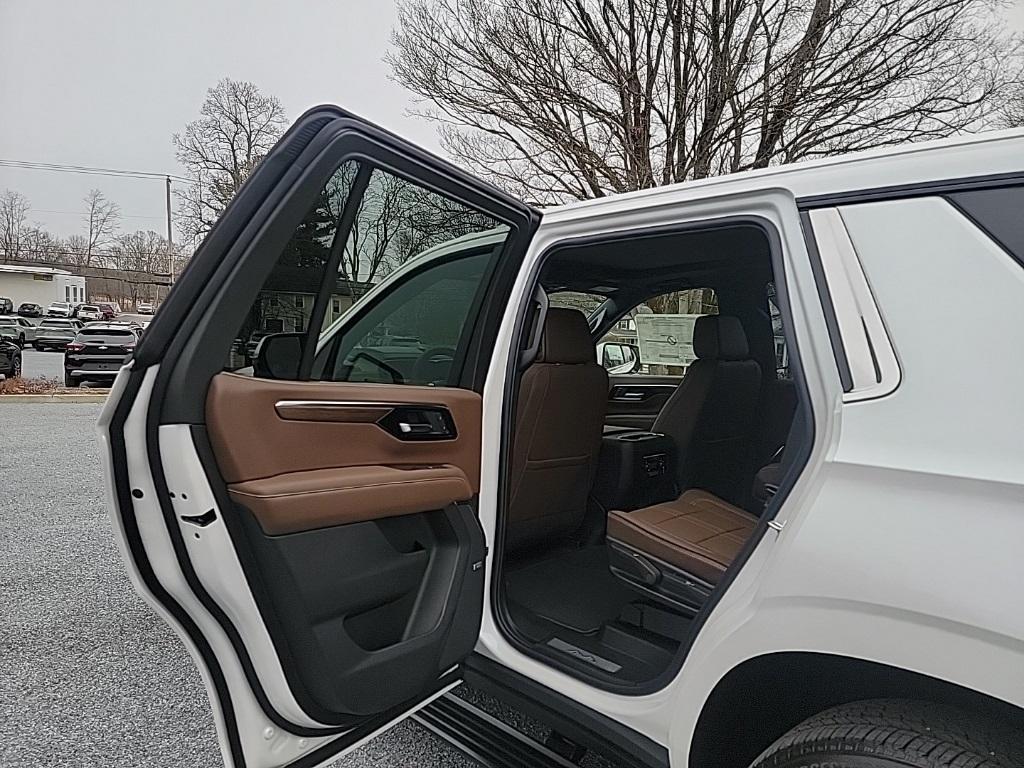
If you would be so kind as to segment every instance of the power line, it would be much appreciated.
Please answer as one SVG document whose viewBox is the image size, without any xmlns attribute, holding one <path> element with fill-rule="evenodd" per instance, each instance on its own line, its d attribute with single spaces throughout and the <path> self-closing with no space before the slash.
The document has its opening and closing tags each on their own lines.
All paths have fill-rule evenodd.
<svg viewBox="0 0 1024 768">
<path fill-rule="evenodd" d="M 32 207 L 30 212 L 38 212 L 43 213 L 69 215 L 82 216 L 86 216 L 90 213 L 87 211 L 71 211 L 47 209 L 41 209 Z M 164 221 L 164 216 L 140 215 L 134 214 L 123 214 L 119 213 L 120 218 L 152 219 Z"/>
<path fill-rule="evenodd" d="M 97 167 L 39 162 L 22 160 L 0 159 L 0 167 L 5 167 L 18 169 L 35 170 L 128 178 L 137 178 L 151 180 L 163 180 L 167 178 L 185 182 L 192 182 L 197 180 L 175 174 Z"/>
</svg>

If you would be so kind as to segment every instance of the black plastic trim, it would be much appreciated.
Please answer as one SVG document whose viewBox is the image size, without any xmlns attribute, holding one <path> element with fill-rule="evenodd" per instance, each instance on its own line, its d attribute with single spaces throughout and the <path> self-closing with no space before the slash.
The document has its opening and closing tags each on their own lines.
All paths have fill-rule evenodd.
<svg viewBox="0 0 1024 768">
<path fill-rule="evenodd" d="M 845 393 L 853 390 L 853 379 L 838 323 L 827 280 L 825 276 L 810 217 L 808 211 L 801 211 L 799 215 L 805 243 L 811 268 L 815 281 L 841 383 Z"/>
<path fill-rule="evenodd" d="M 817 208 L 926 196 L 936 196 L 955 192 L 1003 186 L 1012 186 L 1024 183 L 1024 170 L 1012 172 L 947 179 L 879 187 L 802 197 L 796 199 L 797 207 L 802 211 Z"/>
<path fill-rule="evenodd" d="M 465 754 L 486 766 L 497 768 L 577 768 L 576 764 L 553 752 L 508 725 L 449 692 L 439 697 L 412 715 L 412 719 Z"/>
<path fill-rule="evenodd" d="M 475 652 L 463 663 L 463 677 L 467 684 L 492 695 L 579 744 L 609 757 L 617 765 L 627 768 L 668 768 L 669 756 L 666 747 L 622 724 L 570 698 Z"/>
<path fill-rule="evenodd" d="M 773 223 L 758 215 L 724 217 L 686 224 L 644 228 L 566 239 L 548 248 L 534 264 L 530 277 L 530 285 L 537 285 L 544 262 L 559 250 L 620 241 L 629 241 L 641 237 L 688 233 L 741 226 L 751 226 L 760 229 L 768 240 L 777 304 L 781 314 L 791 361 L 790 369 L 799 397 L 789 442 L 796 445 L 791 466 L 748 540 L 692 622 L 690 634 L 680 645 L 673 663 L 659 676 L 644 684 L 621 684 L 590 674 L 521 636 L 505 604 L 502 587 L 502 574 L 512 435 L 519 374 L 517 362 L 533 294 L 518 307 L 515 329 L 505 381 L 506 398 L 502 416 L 501 457 L 498 494 L 499 509 L 491 581 L 491 602 L 497 627 L 510 644 L 524 654 L 600 689 L 624 695 L 646 695 L 662 689 L 676 678 L 702 627 L 764 536 L 810 457 L 814 435 L 814 418 L 797 338 L 793 332 L 793 314 L 785 279 L 782 240 Z"/>
</svg>

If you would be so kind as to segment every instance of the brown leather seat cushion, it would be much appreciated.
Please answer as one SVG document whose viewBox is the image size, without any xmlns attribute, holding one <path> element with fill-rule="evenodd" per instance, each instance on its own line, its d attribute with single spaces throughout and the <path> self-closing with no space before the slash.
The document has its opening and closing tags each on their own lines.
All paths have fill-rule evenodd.
<svg viewBox="0 0 1024 768">
<path fill-rule="evenodd" d="M 629 512 L 611 511 L 608 521 L 608 537 L 665 562 L 712 584 L 717 582 L 750 536 L 757 522 L 756 517 L 706 491 L 691 489 L 683 493 L 678 499 Z"/>
</svg>

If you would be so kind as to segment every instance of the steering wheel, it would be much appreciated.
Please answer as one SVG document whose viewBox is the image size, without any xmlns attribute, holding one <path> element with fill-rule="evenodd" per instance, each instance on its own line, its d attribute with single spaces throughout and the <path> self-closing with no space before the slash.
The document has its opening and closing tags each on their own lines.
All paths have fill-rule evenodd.
<svg viewBox="0 0 1024 768">
<path fill-rule="evenodd" d="M 415 382 L 432 384 L 447 383 L 455 355 L 455 348 L 447 346 L 437 346 L 426 350 L 416 361 L 413 368 L 412 377 Z"/>
</svg>

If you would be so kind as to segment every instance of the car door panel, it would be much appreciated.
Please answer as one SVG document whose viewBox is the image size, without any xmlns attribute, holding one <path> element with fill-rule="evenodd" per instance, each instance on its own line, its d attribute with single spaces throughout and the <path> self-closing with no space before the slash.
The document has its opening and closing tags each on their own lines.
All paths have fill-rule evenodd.
<svg viewBox="0 0 1024 768">
<path fill-rule="evenodd" d="M 479 483 L 480 395 L 462 389 L 333 382 L 272 381 L 222 372 L 212 381 L 206 407 L 210 446 L 232 502 L 230 510 L 244 534 L 244 563 L 273 636 L 315 711 L 365 715 L 410 698 L 472 648 L 482 600 L 481 581 L 484 537 L 470 505 Z M 455 424 L 451 440 L 404 441 L 381 425 L 395 408 L 422 404 L 446 409 Z M 287 403 L 301 403 L 297 412 L 281 407 Z"/>
<path fill-rule="evenodd" d="M 605 422 L 609 426 L 647 430 L 651 429 L 659 412 L 680 383 L 682 377 L 627 374 L 609 377 L 609 398 Z"/>
<path fill-rule="evenodd" d="M 483 600 L 485 537 L 476 515 L 481 443 L 481 398 L 470 382 L 482 381 L 496 318 L 473 307 L 504 307 L 501 295 L 490 304 L 491 291 L 509 291 L 539 214 L 337 108 L 317 108 L 302 118 L 257 168 L 195 255 L 117 383 L 101 421 L 116 532 L 139 592 L 194 650 L 212 699 L 222 750 L 227 766 L 312 766 L 354 746 L 458 681 L 458 664 L 477 643 Z M 221 372 L 239 337 L 237 329 L 290 236 L 333 171 L 349 161 L 363 168 L 336 218 L 326 220 L 341 235 L 367 188 L 370 167 L 393 175 L 500 223 L 508 235 L 489 247 L 495 266 L 483 276 L 461 332 L 477 369 L 460 371 L 448 387 L 313 381 L 307 367 L 289 382 Z M 313 297 L 315 309 L 301 329 L 315 342 L 335 282 L 318 291 L 307 283 L 291 291 Z"/>
</svg>

